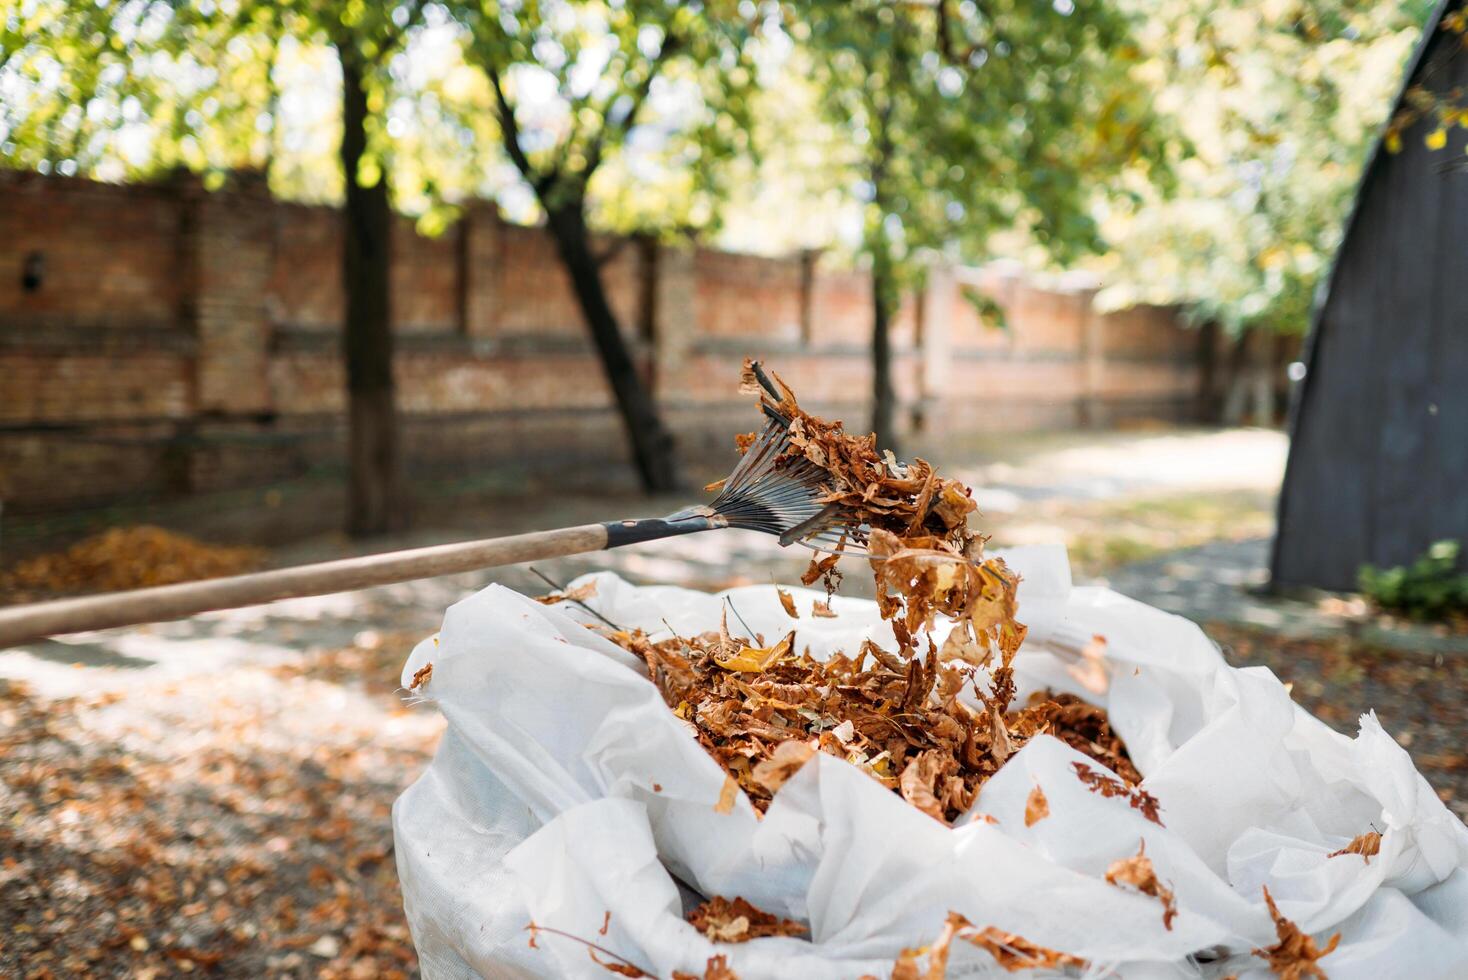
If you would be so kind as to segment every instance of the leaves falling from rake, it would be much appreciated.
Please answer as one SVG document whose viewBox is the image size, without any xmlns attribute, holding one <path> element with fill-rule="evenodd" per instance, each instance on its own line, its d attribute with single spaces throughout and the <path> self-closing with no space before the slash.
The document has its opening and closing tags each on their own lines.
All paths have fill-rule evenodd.
<svg viewBox="0 0 1468 980">
<path fill-rule="evenodd" d="M 766 423 L 710 504 L 686 508 L 662 518 L 625 520 L 379 554 L 224 578 L 18 606 L 0 610 L 0 649 L 61 634 L 177 619 L 207 611 L 244 607 L 284 599 L 321 595 L 460 572 L 585 553 L 720 528 L 742 528 L 777 536 L 784 547 L 798 542 L 822 552 L 865 553 L 867 531 L 846 508 L 826 501 L 830 474 L 791 448 L 791 416 L 782 411 L 785 399 L 756 363 L 752 372 L 773 401 L 762 399 Z"/>
</svg>

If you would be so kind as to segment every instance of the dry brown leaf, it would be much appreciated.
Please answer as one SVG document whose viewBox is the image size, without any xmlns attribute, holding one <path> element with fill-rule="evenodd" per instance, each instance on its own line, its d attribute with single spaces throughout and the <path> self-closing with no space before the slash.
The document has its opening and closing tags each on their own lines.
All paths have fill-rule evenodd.
<svg viewBox="0 0 1468 980">
<path fill-rule="evenodd" d="M 838 614 L 832 610 L 828 601 L 818 600 L 814 600 L 812 606 L 812 615 L 816 618 L 837 618 Z"/>
<path fill-rule="evenodd" d="M 598 957 L 596 948 L 588 947 L 588 955 L 590 959 L 604 970 L 614 974 L 630 978 L 645 978 L 651 976 L 636 965 L 609 960 L 605 960 Z"/>
<path fill-rule="evenodd" d="M 1173 920 L 1177 914 L 1174 892 L 1160 883 L 1151 860 L 1145 856 L 1145 840 L 1143 840 L 1136 855 L 1115 861 L 1109 866 L 1105 876 L 1108 882 L 1119 887 L 1126 886 L 1160 901 L 1163 907 L 1163 921 L 1167 930 L 1171 931 Z"/>
<path fill-rule="evenodd" d="M 1088 964 L 1082 958 L 1036 945 L 1015 934 L 1004 932 L 992 926 L 983 930 L 961 934 L 957 937 L 989 952 L 1000 966 L 1008 972 L 1037 969 L 1053 969 L 1063 966 L 1073 966 L 1084 970 Z"/>
<path fill-rule="evenodd" d="M 719 942 L 738 943 L 769 936 L 803 936 L 808 934 L 808 928 L 799 922 L 785 919 L 763 911 L 741 897 L 727 899 L 721 896 L 714 896 L 692 910 L 686 920 L 711 940 Z"/>
<path fill-rule="evenodd" d="M 1161 826 L 1159 801 L 1149 793 L 1139 787 L 1129 786 L 1120 780 L 1080 762 L 1074 762 L 1072 766 L 1078 777 L 1090 790 L 1108 798 L 1117 797 L 1126 799 L 1130 806 L 1142 813 L 1147 819 Z"/>
<path fill-rule="evenodd" d="M 899 779 L 900 793 L 906 801 L 940 822 L 945 820 L 944 808 L 935 791 L 937 781 L 942 772 L 942 765 L 938 755 L 933 749 L 918 754 L 904 769 Z"/>
<path fill-rule="evenodd" d="M 810 759 L 815 755 L 816 749 L 805 741 L 791 740 L 780 743 L 775 749 L 771 757 L 760 762 L 752 768 L 752 779 L 772 795 Z"/>
<path fill-rule="evenodd" d="M 1030 827 L 1049 816 L 1050 812 L 1047 799 L 1041 787 L 1037 784 L 1032 790 L 1027 798 L 1024 821 L 1026 827 Z"/>
<path fill-rule="evenodd" d="M 1109 677 L 1106 658 L 1107 642 L 1104 636 L 1097 634 L 1081 650 L 1081 663 L 1067 665 L 1067 673 L 1072 677 L 1084 688 L 1094 694 L 1100 695 L 1105 693 L 1109 686 Z"/>
<path fill-rule="evenodd" d="M 1331 953 L 1339 944 L 1341 933 L 1334 934 L 1323 949 L 1318 947 L 1312 937 L 1301 930 L 1293 922 L 1281 915 L 1267 887 L 1263 887 L 1263 894 L 1271 916 L 1275 923 L 1278 942 L 1272 946 L 1254 950 L 1253 955 L 1267 960 L 1272 971 L 1282 980 L 1329 980 L 1317 962 Z"/>
<path fill-rule="evenodd" d="M 967 919 L 956 913 L 950 912 L 938 937 L 931 945 L 914 949 L 903 949 L 894 964 L 890 980 L 944 980 L 953 939 L 963 930 L 972 928 Z M 923 957 L 928 961 L 925 971 L 920 964 Z"/>
<path fill-rule="evenodd" d="M 586 582 L 577 587 L 560 592 L 555 592 L 535 598 L 537 602 L 547 605 L 553 605 L 564 601 L 583 602 L 597 595 L 597 581 L 593 579 Z"/>
<path fill-rule="evenodd" d="M 792 595 L 787 591 L 783 589 L 777 588 L 777 595 L 782 606 L 787 615 L 793 618 L 799 618 L 799 614 Z"/>
<path fill-rule="evenodd" d="M 796 633 L 792 631 L 779 642 L 769 647 L 758 647 L 742 645 L 736 654 L 723 658 L 716 658 L 716 664 L 726 670 L 759 673 L 763 672 L 780 660 L 790 655 L 793 649 Z"/>
<path fill-rule="evenodd" d="M 1373 830 L 1362 834 L 1353 839 L 1347 846 L 1329 854 L 1330 858 L 1352 854 L 1359 854 L 1369 866 L 1371 857 L 1379 854 L 1381 835 Z"/>
<path fill-rule="evenodd" d="M 727 957 L 723 954 L 708 958 L 706 962 L 705 969 L 701 975 L 674 970 L 671 975 L 672 980 L 739 980 L 738 974 L 729 966 Z"/>
<path fill-rule="evenodd" d="M 409 686 L 409 690 L 416 690 L 423 686 L 430 680 L 433 670 L 433 663 L 431 662 L 426 664 L 415 672 L 412 678 Z"/>
<path fill-rule="evenodd" d="M 894 964 L 892 980 L 944 980 L 951 944 L 955 939 L 962 940 L 989 952 L 1003 969 L 1010 972 L 1035 969 L 1052 969 L 1069 965 L 1085 970 L 1087 962 L 1078 957 L 1038 946 L 1013 933 L 1006 933 L 991 926 L 980 930 L 962 915 L 950 911 L 938 937 L 930 946 L 902 951 Z M 927 969 L 923 970 L 920 964 L 923 957 L 927 958 Z"/>
<path fill-rule="evenodd" d="M 732 776 L 726 775 L 719 797 L 714 806 L 714 812 L 722 814 L 732 813 L 739 791 L 739 785 Z"/>
</svg>

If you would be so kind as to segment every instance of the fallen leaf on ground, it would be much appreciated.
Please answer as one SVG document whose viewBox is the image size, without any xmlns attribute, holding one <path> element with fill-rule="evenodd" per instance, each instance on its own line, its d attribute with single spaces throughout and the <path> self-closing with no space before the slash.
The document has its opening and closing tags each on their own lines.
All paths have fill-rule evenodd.
<svg viewBox="0 0 1468 980">
<path fill-rule="evenodd" d="M 1267 887 L 1263 887 L 1263 892 L 1270 914 L 1275 923 L 1278 940 L 1273 946 L 1253 950 L 1253 955 L 1267 960 L 1272 971 L 1282 980 L 1329 980 L 1317 962 L 1334 951 L 1341 938 L 1341 933 L 1334 934 L 1323 949 L 1317 946 L 1313 938 L 1280 913 Z"/>
<path fill-rule="evenodd" d="M 792 631 L 778 643 L 768 647 L 759 647 L 744 645 L 732 656 L 714 660 L 718 665 L 727 670 L 761 673 L 780 660 L 789 656 L 792 652 L 796 633 Z"/>
<path fill-rule="evenodd" d="M 738 943 L 769 936 L 806 936 L 810 930 L 798 921 L 784 919 L 763 911 L 740 896 L 732 899 L 715 896 L 696 907 L 688 914 L 687 921 L 711 940 L 721 942 Z"/>
<path fill-rule="evenodd" d="M 547 605 L 553 605 L 564 601 L 583 602 L 597 595 L 597 581 L 592 579 L 574 588 L 559 592 L 555 592 L 535 598 L 537 602 Z"/>
<path fill-rule="evenodd" d="M 1109 686 L 1109 677 L 1106 664 L 1107 641 L 1104 636 L 1097 634 L 1081 649 L 1081 662 L 1067 665 L 1067 673 L 1087 690 L 1094 694 L 1104 694 Z"/>
<path fill-rule="evenodd" d="M 961 940 L 989 952 L 999 966 L 1009 972 L 1070 966 L 1085 969 L 1087 964 L 1084 959 L 1036 945 L 1015 934 L 1004 932 L 992 926 L 980 930 L 961 914 L 950 912 L 936 940 L 929 946 L 905 950 L 897 957 L 891 976 L 893 980 L 943 980 L 953 940 Z M 927 959 L 927 970 L 921 969 L 922 958 Z"/>
<path fill-rule="evenodd" d="M 814 755 L 816 750 L 809 744 L 803 741 L 791 740 L 779 744 L 770 758 L 762 761 L 753 767 L 752 778 L 773 795 L 790 778 Z"/>
<path fill-rule="evenodd" d="M 732 776 L 726 775 L 725 780 L 721 788 L 720 796 L 714 806 L 715 813 L 728 814 L 732 812 L 739 792 L 739 785 Z"/>
<path fill-rule="evenodd" d="M 1074 762 L 1072 766 L 1078 777 L 1090 790 L 1108 798 L 1122 798 L 1149 820 L 1161 826 L 1159 800 L 1139 787 L 1130 786 L 1116 778 L 1079 762 Z"/>
<path fill-rule="evenodd" d="M 1362 856 L 1366 864 L 1370 864 L 1370 858 L 1378 854 L 1380 849 L 1381 835 L 1373 830 L 1362 834 L 1353 839 L 1347 846 L 1328 854 L 1330 858 L 1352 854 L 1357 854 Z"/>
<path fill-rule="evenodd" d="M 1036 785 L 1029 794 L 1026 804 L 1024 820 L 1026 827 L 1030 827 L 1041 820 L 1049 816 L 1050 812 L 1047 799 L 1040 786 Z"/>
<path fill-rule="evenodd" d="M 1109 867 L 1105 876 L 1108 882 L 1119 887 L 1126 886 L 1148 896 L 1157 898 L 1163 906 L 1163 924 L 1171 932 L 1173 920 L 1177 914 L 1174 892 L 1160 883 L 1151 860 L 1145 856 L 1145 839 L 1141 844 L 1136 855 L 1115 861 Z"/>
<path fill-rule="evenodd" d="M 672 980 L 739 980 L 738 975 L 730 968 L 727 958 L 724 953 L 710 958 L 706 962 L 704 973 L 700 975 L 675 970 L 671 975 Z"/>
</svg>

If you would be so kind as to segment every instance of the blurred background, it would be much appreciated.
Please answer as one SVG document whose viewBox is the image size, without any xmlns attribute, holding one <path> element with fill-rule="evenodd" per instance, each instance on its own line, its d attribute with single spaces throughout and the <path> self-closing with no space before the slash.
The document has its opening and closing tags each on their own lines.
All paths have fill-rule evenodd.
<svg viewBox="0 0 1468 980">
<path fill-rule="evenodd" d="M 991 546 L 1064 543 L 1076 575 L 1201 622 L 1234 663 L 1271 666 L 1315 713 L 1346 731 L 1374 707 L 1458 814 L 1468 813 L 1468 584 L 1458 543 L 1468 537 L 1468 154 L 1468 18 L 1462 0 L 1010 3 L 970 0 L 485 2 L 0 0 L 0 604 L 171 582 L 357 553 L 668 511 L 701 499 L 757 413 L 736 391 L 742 358 L 756 356 L 793 386 L 804 406 L 974 485 Z M 493 580 L 538 593 L 592 568 L 704 589 L 794 579 L 805 560 L 750 532 L 720 532 L 589 556 L 50 641 L 0 653 L 1 973 L 406 976 L 417 968 L 397 899 L 387 809 L 436 743 L 437 716 L 403 702 L 396 669 L 451 602 Z"/>
</svg>

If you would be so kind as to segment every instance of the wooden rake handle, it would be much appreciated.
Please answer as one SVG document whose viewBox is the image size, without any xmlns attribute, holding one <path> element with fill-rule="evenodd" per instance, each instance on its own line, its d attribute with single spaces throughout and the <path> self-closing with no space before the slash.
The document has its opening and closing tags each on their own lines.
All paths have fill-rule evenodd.
<svg viewBox="0 0 1468 980">
<path fill-rule="evenodd" d="M 660 519 L 596 524 L 364 556 L 243 575 L 78 598 L 65 599 L 0 609 L 0 649 L 61 634 L 184 618 L 202 612 L 254 605 L 281 599 L 321 595 L 460 572 L 591 552 L 622 544 L 710 527 L 675 527 Z"/>
</svg>

